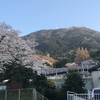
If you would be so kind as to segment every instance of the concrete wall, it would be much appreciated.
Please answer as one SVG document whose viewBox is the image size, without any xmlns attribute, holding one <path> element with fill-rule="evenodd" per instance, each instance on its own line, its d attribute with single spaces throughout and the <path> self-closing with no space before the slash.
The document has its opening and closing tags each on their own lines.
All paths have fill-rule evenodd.
<svg viewBox="0 0 100 100">
<path fill-rule="evenodd" d="M 92 74 L 93 86 L 94 88 L 99 87 L 100 87 L 100 71 L 93 71 Z"/>
</svg>

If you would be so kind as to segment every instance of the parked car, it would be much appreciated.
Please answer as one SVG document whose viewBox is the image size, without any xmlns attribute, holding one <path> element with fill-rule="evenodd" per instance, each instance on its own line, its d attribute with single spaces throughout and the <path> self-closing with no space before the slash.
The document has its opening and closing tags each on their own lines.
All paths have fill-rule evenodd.
<svg viewBox="0 0 100 100">
<path fill-rule="evenodd" d="M 91 94 L 92 92 L 92 100 L 100 100 L 100 88 L 93 88 Z"/>
</svg>

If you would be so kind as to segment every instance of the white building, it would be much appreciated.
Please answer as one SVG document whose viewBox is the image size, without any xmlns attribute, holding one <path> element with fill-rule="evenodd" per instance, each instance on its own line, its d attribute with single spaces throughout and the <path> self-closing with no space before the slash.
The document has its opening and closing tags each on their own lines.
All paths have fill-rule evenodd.
<svg viewBox="0 0 100 100">
<path fill-rule="evenodd" d="M 93 84 L 93 88 L 95 88 L 100 87 L 100 64 L 97 65 L 89 69 L 89 72 L 91 72 L 92 80 Z"/>
</svg>

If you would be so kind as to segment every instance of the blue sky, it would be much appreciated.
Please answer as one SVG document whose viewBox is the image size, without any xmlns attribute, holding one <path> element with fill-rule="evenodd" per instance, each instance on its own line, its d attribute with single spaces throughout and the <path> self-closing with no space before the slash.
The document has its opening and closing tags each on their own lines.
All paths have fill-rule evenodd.
<svg viewBox="0 0 100 100">
<path fill-rule="evenodd" d="M 43 29 L 49 29 L 62 28 L 66 28 L 74 26 L 78 27 L 82 26 L 90 28 L 95 30 L 100 31 L 100 0 L 0 0 L 0 22 L 4 22 L 10 25 L 15 29 L 19 30 L 23 33 L 20 34 L 21 36 L 29 34 L 29 33 L 37 31 Z"/>
</svg>

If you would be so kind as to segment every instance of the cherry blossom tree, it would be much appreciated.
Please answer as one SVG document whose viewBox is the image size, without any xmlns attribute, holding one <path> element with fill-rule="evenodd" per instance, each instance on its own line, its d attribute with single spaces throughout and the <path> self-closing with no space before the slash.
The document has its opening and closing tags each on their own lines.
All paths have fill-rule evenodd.
<svg viewBox="0 0 100 100">
<path fill-rule="evenodd" d="M 13 29 L 12 28 L 11 26 L 6 24 L 3 22 L 4 23 L 0 23 L 0 63 L 2 67 L 2 63 L 6 63 L 10 61 L 10 60 L 14 60 L 18 59 L 18 61 L 21 61 L 23 65 L 30 66 L 34 65 L 33 64 L 33 60 L 34 60 L 33 58 L 34 50 L 30 50 L 32 49 L 26 44 L 26 41 L 21 39 L 18 35 L 20 32 Z"/>
</svg>

